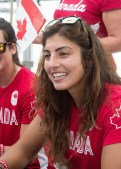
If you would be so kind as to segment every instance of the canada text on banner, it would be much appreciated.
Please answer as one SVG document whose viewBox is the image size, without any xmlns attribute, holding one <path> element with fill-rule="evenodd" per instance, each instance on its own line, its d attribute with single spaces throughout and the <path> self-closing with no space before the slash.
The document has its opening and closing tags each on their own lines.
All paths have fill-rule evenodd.
<svg viewBox="0 0 121 169">
<path fill-rule="evenodd" d="M 43 15 L 41 11 L 40 12 L 40 7 L 37 3 L 36 0 L 21 0 L 21 1 L 17 10 L 14 26 L 14 27 L 16 34 L 17 38 L 17 42 L 19 46 L 22 51 L 26 50 L 27 48 L 33 41 L 36 37 L 39 32 L 42 28 L 46 20 Z"/>
</svg>

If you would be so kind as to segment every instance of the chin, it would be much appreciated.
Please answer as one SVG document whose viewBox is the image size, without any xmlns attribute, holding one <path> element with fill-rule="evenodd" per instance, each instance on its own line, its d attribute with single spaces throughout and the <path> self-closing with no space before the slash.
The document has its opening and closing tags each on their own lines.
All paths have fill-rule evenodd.
<svg viewBox="0 0 121 169">
<path fill-rule="evenodd" d="M 62 90 L 66 90 L 68 89 L 64 87 L 54 86 L 55 90 L 61 91 Z"/>
</svg>

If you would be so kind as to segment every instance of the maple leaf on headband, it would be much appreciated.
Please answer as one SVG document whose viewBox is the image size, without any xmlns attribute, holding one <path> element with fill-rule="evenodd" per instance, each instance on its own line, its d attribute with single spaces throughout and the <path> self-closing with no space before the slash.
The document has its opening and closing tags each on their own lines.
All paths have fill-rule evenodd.
<svg viewBox="0 0 121 169">
<path fill-rule="evenodd" d="M 22 40 L 24 36 L 27 31 L 26 30 L 26 26 L 27 22 L 25 18 L 24 20 L 20 21 L 17 20 L 17 24 L 19 24 L 17 26 L 19 30 L 17 34 L 17 35 L 18 41 L 19 39 Z"/>
</svg>

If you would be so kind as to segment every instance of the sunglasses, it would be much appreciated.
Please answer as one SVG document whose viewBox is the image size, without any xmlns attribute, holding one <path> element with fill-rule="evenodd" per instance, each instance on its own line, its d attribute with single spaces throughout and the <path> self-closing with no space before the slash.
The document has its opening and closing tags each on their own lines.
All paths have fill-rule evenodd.
<svg viewBox="0 0 121 169">
<path fill-rule="evenodd" d="M 62 23 L 60 24 L 65 24 L 72 25 L 78 22 L 79 20 L 81 24 L 84 29 L 84 24 L 83 20 L 79 17 L 73 16 L 68 16 L 70 17 L 66 17 L 58 19 L 53 20 L 48 23 L 45 27 L 45 29 L 55 24 L 59 21 Z"/>
<path fill-rule="evenodd" d="M 0 41 L 0 54 L 7 52 L 6 51 L 6 46 L 11 44 L 11 42 L 1 43 Z"/>
</svg>

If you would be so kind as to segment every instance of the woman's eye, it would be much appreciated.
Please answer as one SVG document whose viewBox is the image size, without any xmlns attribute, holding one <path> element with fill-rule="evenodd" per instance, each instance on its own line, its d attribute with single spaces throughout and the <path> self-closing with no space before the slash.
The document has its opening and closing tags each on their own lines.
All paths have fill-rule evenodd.
<svg viewBox="0 0 121 169">
<path fill-rule="evenodd" d="M 65 56 L 70 54 L 67 52 L 60 52 L 60 56 Z"/>
<path fill-rule="evenodd" d="M 49 60 L 50 56 L 50 54 L 44 54 L 44 58 L 47 60 Z"/>
</svg>

